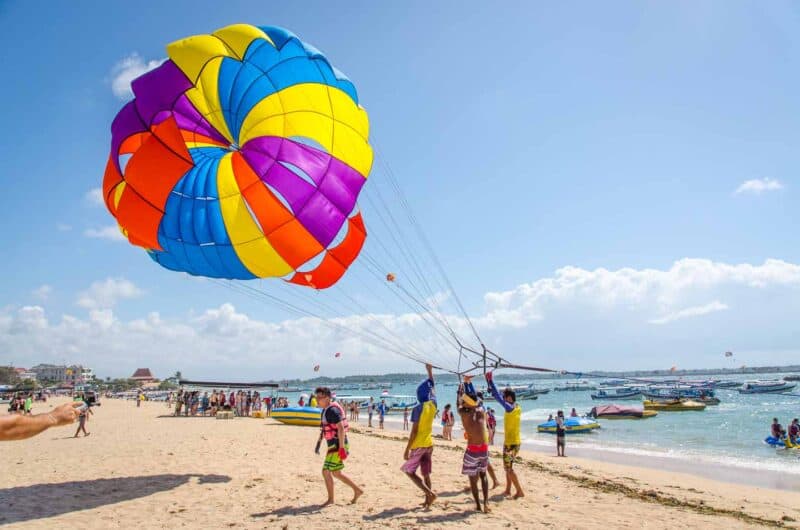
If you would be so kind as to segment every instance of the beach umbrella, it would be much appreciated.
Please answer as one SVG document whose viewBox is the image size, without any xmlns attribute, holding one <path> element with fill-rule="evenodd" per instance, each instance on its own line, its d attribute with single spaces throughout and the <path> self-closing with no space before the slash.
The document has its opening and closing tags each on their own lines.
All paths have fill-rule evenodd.
<svg viewBox="0 0 800 530">
<path fill-rule="evenodd" d="M 130 83 L 134 98 L 119 111 L 111 126 L 112 140 L 102 187 L 104 202 L 130 244 L 143 248 L 156 263 L 168 269 L 206 277 L 231 279 L 280 278 L 290 283 L 321 290 L 338 282 L 359 254 L 367 232 L 356 202 L 372 166 L 373 152 L 368 140 L 368 118 L 352 82 L 334 67 L 322 53 L 283 28 L 234 24 L 208 34 L 191 36 L 166 45 L 167 60 Z"/>
</svg>

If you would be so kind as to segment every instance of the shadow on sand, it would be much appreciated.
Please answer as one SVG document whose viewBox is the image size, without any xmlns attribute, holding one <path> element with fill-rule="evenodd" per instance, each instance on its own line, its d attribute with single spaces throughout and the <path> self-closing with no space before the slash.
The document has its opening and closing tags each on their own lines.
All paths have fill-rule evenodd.
<svg viewBox="0 0 800 530">
<path fill-rule="evenodd" d="M 148 496 L 160 492 L 176 488 L 189 482 L 195 476 L 201 484 L 230 482 L 231 477 L 223 475 L 184 474 L 163 474 L 147 476 L 125 477 L 33 485 L 0 489 L 0 525 L 51 517 L 80 510 L 92 509 L 102 506 Z"/>
<path fill-rule="evenodd" d="M 276 509 L 272 511 L 251 514 L 251 518 L 264 518 L 270 516 L 291 516 L 302 515 L 320 512 L 322 508 L 322 504 L 311 504 L 313 505 L 297 506 L 288 506 Z"/>
</svg>

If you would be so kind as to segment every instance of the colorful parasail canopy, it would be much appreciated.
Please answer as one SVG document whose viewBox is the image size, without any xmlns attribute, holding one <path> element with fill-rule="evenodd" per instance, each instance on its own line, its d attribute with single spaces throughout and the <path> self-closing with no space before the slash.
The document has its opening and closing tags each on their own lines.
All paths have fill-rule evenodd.
<svg viewBox="0 0 800 530">
<path fill-rule="evenodd" d="M 341 356 L 341 352 L 336 352 L 335 355 L 336 358 L 339 358 Z"/>
<path fill-rule="evenodd" d="M 163 267 L 196 275 L 233 279 L 280 277 L 292 283 L 323 290 L 338 281 L 359 254 L 367 233 L 355 203 L 370 171 L 374 154 L 368 141 L 368 116 L 359 104 L 355 87 L 323 54 L 284 29 L 235 24 L 206 35 L 193 36 L 167 45 L 168 60 L 130 83 L 135 97 L 122 108 L 111 125 L 112 141 L 103 184 L 104 201 L 130 243 L 142 247 Z"/>
</svg>

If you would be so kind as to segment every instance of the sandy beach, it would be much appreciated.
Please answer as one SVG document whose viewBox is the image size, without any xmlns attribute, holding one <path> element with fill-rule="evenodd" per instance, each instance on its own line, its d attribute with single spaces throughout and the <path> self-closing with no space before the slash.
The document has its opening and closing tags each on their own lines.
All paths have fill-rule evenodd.
<svg viewBox="0 0 800 530">
<path fill-rule="evenodd" d="M 216 420 L 211 418 L 172 418 L 164 403 L 146 403 L 138 410 L 132 401 L 104 400 L 87 425 L 92 436 L 73 439 L 74 427 L 53 429 L 27 441 L 3 442 L 0 460 L 0 524 L 10 528 L 305 528 L 315 526 L 331 528 L 533 528 L 696 528 L 797 527 L 800 520 L 800 493 L 721 482 L 691 475 L 569 457 L 565 459 L 526 451 L 517 469 L 527 496 L 519 500 L 502 500 L 501 489 L 492 490 L 493 514 L 476 513 L 471 498 L 462 490 L 467 481 L 460 474 L 463 443 L 435 440 L 433 485 L 440 498 L 430 510 L 419 508 L 422 496 L 401 472 L 403 433 L 353 426 L 350 437 L 352 455 L 345 470 L 366 492 L 356 505 L 348 505 L 351 491 L 337 482 L 336 506 L 320 511 L 319 505 L 326 499 L 320 471 L 323 459 L 312 452 L 317 433 L 313 428 L 285 426 L 269 419 Z M 498 446 L 492 461 L 503 481 Z M 60 401 L 52 400 L 45 405 L 36 404 L 34 412 L 43 412 Z"/>
</svg>

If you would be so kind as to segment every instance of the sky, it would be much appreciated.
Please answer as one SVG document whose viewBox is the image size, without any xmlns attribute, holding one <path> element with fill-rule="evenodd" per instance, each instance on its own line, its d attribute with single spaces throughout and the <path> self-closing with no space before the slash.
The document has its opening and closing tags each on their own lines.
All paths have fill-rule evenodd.
<svg viewBox="0 0 800 530">
<path fill-rule="evenodd" d="M 618 2 L 602 5 L 552 5 L 524 2 L 401 2 L 194 2 L 93 3 L 0 2 L 3 112 L 0 211 L 4 256 L 0 266 L 0 364 L 83 363 L 102 376 L 123 377 L 146 365 L 162 378 L 179 369 L 185 375 L 243 380 L 311 376 L 316 363 L 324 376 L 421 370 L 415 363 L 213 283 L 162 269 L 122 237 L 98 197 L 109 146 L 111 120 L 130 96 L 129 81 L 164 60 L 166 43 L 238 22 L 286 27 L 318 48 L 353 81 L 370 118 L 370 140 L 401 185 L 453 287 L 488 346 L 514 361 L 567 370 L 684 368 L 797 363 L 800 359 L 800 250 L 798 177 L 800 116 L 800 8 L 793 2 Z M 420 322 L 389 307 L 380 314 L 381 325 L 424 339 Z M 376 322 L 352 307 L 338 315 L 345 325 L 367 329 Z M 351 280 L 354 295 L 380 310 L 380 298 Z M 368 231 L 377 218 L 364 208 Z M 378 185 L 387 172 L 372 171 Z"/>
</svg>

